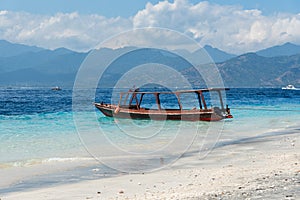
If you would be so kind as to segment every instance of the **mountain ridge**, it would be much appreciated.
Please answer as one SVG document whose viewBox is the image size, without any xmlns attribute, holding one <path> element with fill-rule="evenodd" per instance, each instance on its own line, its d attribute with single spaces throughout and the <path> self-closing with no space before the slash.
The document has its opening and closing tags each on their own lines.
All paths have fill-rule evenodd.
<svg viewBox="0 0 300 200">
<path fill-rule="evenodd" d="M 237 56 L 230 54 L 208 45 L 204 46 L 204 49 L 214 61 L 222 76 L 227 87 L 278 87 L 290 84 L 300 85 L 300 52 L 298 53 L 300 46 L 291 43 L 287 43 L 282 45 L 272 47 L 252 53 L 248 53 Z M 62 47 L 54 50 L 45 49 L 37 47 L 15 44 L 0 40 L 0 51 L 11 44 L 5 55 L 0 55 L 0 85 L 25 84 L 47 85 L 51 84 L 72 85 L 75 79 L 77 71 L 89 52 L 77 52 Z M 108 70 L 106 76 L 106 81 L 111 82 L 117 77 L 122 76 L 128 68 L 140 65 L 144 62 L 146 63 L 151 61 L 151 55 L 155 60 L 155 62 L 170 66 L 180 72 L 185 73 L 192 79 L 194 74 L 188 70 L 189 66 L 180 58 L 172 58 L 172 54 L 163 51 L 155 52 L 150 49 L 145 55 L 141 52 L 138 54 L 132 53 L 131 57 L 125 57 L 114 63 L 114 66 L 110 66 L 112 70 Z M 122 52 L 135 51 L 135 47 L 125 47 L 121 49 L 113 49 L 105 48 L 97 50 L 102 52 L 102 56 L 118 55 L 122 55 Z M 178 50 L 179 55 L 183 54 L 192 58 L 199 60 L 197 56 L 197 51 L 204 51 L 198 50 L 194 52 L 182 51 Z M 21 49 L 14 52 L 8 52 L 17 48 Z M 272 51 L 275 56 L 270 57 L 261 55 L 272 55 Z M 202 66 L 206 63 L 197 63 Z M 282 55 L 276 55 L 283 51 Z M 290 47 L 289 51 L 284 50 Z M 196 83 L 198 80 L 192 80 Z"/>
<path fill-rule="evenodd" d="M 38 52 L 46 49 L 43 48 L 34 46 L 28 46 L 28 45 L 12 43 L 5 40 L 0 40 L 0 57 L 7 57 L 16 56 L 26 52 Z"/>
<path fill-rule="evenodd" d="M 264 49 L 257 51 L 256 53 L 261 56 L 268 57 L 285 56 L 289 56 L 297 54 L 300 54 L 300 45 L 296 45 L 289 42 L 283 44 L 282 45 L 278 45 L 274 46 Z"/>
</svg>

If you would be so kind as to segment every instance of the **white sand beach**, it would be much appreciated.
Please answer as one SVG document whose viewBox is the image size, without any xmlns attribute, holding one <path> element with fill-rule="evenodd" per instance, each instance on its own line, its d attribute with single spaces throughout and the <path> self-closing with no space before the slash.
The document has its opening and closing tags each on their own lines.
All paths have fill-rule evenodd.
<svg viewBox="0 0 300 200">
<path fill-rule="evenodd" d="M 26 191 L 9 193 L 0 196 L 1 200 L 14 200 L 18 199 L 27 200 L 41 199 L 62 200 L 70 199 L 74 200 L 91 199 L 300 199 L 300 134 L 298 128 L 288 133 L 281 134 L 280 132 L 259 137 L 250 137 L 235 141 L 225 141 L 211 152 L 207 157 L 199 160 L 197 155 L 187 156 L 180 159 L 171 166 L 154 172 L 142 174 L 123 174 L 116 177 L 104 178 L 96 180 L 80 181 L 81 182 L 39 188 Z"/>
</svg>

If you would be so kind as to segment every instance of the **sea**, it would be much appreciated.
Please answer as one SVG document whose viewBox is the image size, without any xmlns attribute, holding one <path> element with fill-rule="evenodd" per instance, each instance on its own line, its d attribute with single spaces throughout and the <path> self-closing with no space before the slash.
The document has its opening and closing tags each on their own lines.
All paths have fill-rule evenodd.
<svg viewBox="0 0 300 200">
<path fill-rule="evenodd" d="M 229 105 L 233 118 L 223 120 L 219 122 L 194 122 L 117 119 L 106 117 L 94 107 L 94 102 L 111 102 L 113 90 L 111 88 L 85 89 L 75 95 L 72 88 L 64 88 L 58 92 L 45 87 L 0 87 L 0 194 L 33 189 L 39 187 L 116 176 L 126 173 L 141 173 L 158 170 L 164 167 L 170 167 L 185 155 L 192 154 L 198 156 L 199 160 L 206 159 L 213 150 L 231 142 L 238 143 L 250 138 L 268 139 L 268 136 L 279 134 L 300 134 L 300 91 L 277 88 L 232 88 L 223 95 L 224 103 Z M 194 103 L 187 98 L 186 102 Z"/>
</svg>

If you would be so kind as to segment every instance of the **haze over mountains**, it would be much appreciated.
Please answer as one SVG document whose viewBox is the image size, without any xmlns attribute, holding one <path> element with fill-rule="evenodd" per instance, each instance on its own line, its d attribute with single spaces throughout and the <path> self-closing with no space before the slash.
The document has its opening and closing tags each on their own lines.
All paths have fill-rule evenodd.
<svg viewBox="0 0 300 200">
<path fill-rule="evenodd" d="M 72 86 L 77 72 L 81 64 L 89 53 L 87 52 L 77 52 L 62 48 L 54 50 L 50 50 L 37 47 L 18 44 L 14 44 L 0 39 L 0 86 L 53 86 L 57 85 L 62 86 Z M 241 55 L 236 55 L 230 54 L 210 46 L 205 46 L 204 48 L 215 62 L 220 72 L 226 87 L 280 87 L 288 84 L 292 84 L 300 86 L 300 46 L 291 43 L 287 43 L 282 45 L 272 47 L 252 53 L 248 53 Z M 143 62 L 151 61 L 150 58 L 154 58 L 159 63 L 163 63 L 176 69 L 189 76 L 192 80 L 194 73 L 190 66 L 180 59 L 166 59 L 169 55 L 163 52 L 147 50 L 147 56 L 142 57 L 144 52 L 140 52 L 129 58 L 124 58 L 118 62 L 114 63 L 113 72 L 108 72 L 106 79 L 109 83 L 126 71 L 126 66 L 130 65 L 135 66 L 141 63 L 140 59 L 142 58 Z M 107 55 L 121 51 L 121 49 L 99 49 Z M 196 56 L 196 52 L 185 52 L 186 55 L 192 58 Z M 198 80 L 193 80 L 196 85 Z"/>
</svg>

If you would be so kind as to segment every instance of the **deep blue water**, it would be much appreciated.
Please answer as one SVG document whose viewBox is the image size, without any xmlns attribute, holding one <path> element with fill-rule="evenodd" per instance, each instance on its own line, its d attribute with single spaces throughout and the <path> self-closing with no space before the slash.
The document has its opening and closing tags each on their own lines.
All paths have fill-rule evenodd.
<svg viewBox="0 0 300 200">
<path fill-rule="evenodd" d="M 18 88 L 16 89 L 0 89 L 0 115 L 4 115 L 8 116 L 11 115 L 29 115 L 41 113 L 69 112 L 71 112 L 72 106 L 71 108 L 72 102 L 72 90 L 53 91 L 49 89 L 37 88 Z"/>
<path fill-rule="evenodd" d="M 10 116 L 14 115 L 20 117 L 28 115 L 56 113 L 63 112 L 72 112 L 72 89 L 66 89 L 59 91 L 53 91 L 48 88 L 20 88 L 12 89 L 0 88 L 0 116 Z M 300 91 L 294 90 L 268 89 L 257 88 L 241 89 L 237 89 L 233 88 L 226 92 L 227 104 L 233 109 L 238 108 L 255 108 L 266 107 L 271 109 L 286 110 L 291 110 L 298 109 L 297 106 L 300 106 Z M 96 101 L 97 102 L 103 101 L 109 103 L 112 91 L 111 89 L 98 89 L 95 95 L 95 99 L 90 99 L 91 103 Z M 82 107 L 82 110 L 89 110 L 94 106 L 88 107 Z M 171 99 L 171 104 L 173 103 L 176 107 L 176 99 Z"/>
</svg>

